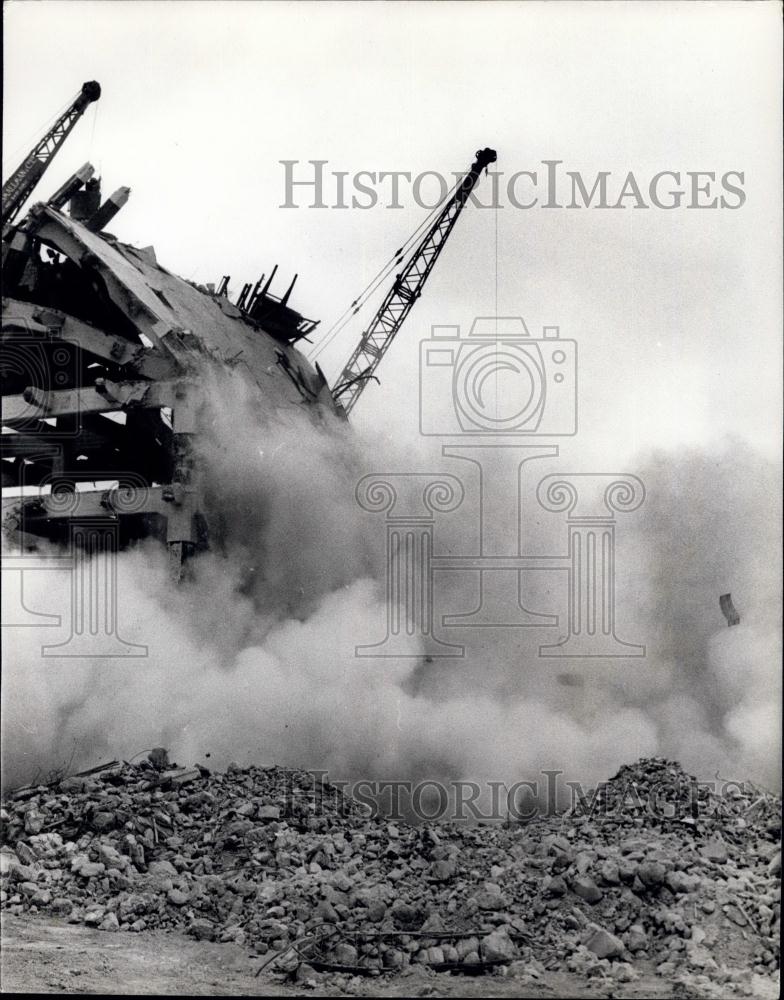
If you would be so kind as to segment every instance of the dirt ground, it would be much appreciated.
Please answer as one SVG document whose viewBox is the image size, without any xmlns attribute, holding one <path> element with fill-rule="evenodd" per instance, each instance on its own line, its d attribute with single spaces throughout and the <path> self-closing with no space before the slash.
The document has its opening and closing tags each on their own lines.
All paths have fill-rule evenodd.
<svg viewBox="0 0 784 1000">
<path fill-rule="evenodd" d="M 50 918 L 5 915 L 2 921 L 2 992 L 65 994 L 119 994 L 301 996 L 358 996 L 400 997 L 411 996 L 557 998 L 651 998 L 655 1000 L 689 997 L 682 987 L 672 988 L 654 975 L 644 974 L 636 983 L 618 986 L 612 995 L 602 986 L 570 973 L 548 972 L 544 983 L 533 986 L 498 976 L 474 977 L 418 974 L 398 977 L 392 980 L 365 979 L 348 993 L 326 981 L 314 990 L 285 984 L 280 977 L 264 973 L 258 979 L 254 976 L 261 962 L 238 945 L 199 942 L 180 934 L 161 931 L 110 934 Z"/>
</svg>

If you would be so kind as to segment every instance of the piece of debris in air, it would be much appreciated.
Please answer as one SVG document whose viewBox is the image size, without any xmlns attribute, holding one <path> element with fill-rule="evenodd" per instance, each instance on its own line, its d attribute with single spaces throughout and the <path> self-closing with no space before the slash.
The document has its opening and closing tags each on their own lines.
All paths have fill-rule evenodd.
<svg viewBox="0 0 784 1000">
<path fill-rule="evenodd" d="M 740 616 L 733 604 L 730 593 L 720 595 L 720 606 L 729 627 L 740 624 Z"/>
</svg>

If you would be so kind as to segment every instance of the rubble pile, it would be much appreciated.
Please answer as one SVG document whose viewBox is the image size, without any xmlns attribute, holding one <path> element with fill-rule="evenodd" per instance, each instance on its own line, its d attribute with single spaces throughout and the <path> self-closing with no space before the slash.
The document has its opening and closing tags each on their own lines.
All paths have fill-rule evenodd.
<svg viewBox="0 0 784 1000">
<path fill-rule="evenodd" d="M 3 805 L 2 907 L 11 913 L 42 912 L 107 931 L 178 928 L 200 939 L 241 942 L 279 971 L 299 971 L 301 981 L 323 969 L 339 974 L 396 972 L 415 966 L 480 971 L 497 967 L 535 979 L 555 967 L 630 982 L 644 966 L 671 980 L 686 979 L 709 995 L 745 994 L 753 980 L 777 973 L 780 911 L 780 798 L 747 785 L 717 791 L 699 785 L 674 762 L 653 758 L 625 768 L 586 801 L 577 800 L 567 812 L 521 824 L 405 824 L 371 816 L 335 787 L 302 770 L 230 766 L 225 774 L 171 768 L 164 753 L 137 764 L 120 762 L 54 783 L 18 790 Z"/>
</svg>

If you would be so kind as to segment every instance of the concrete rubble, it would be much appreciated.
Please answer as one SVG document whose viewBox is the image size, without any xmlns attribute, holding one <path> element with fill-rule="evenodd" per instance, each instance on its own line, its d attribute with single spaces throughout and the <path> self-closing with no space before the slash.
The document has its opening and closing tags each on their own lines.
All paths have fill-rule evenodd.
<svg viewBox="0 0 784 1000">
<path fill-rule="evenodd" d="M 780 798 L 755 788 L 732 786 L 721 795 L 701 788 L 695 810 L 686 802 L 695 782 L 673 762 L 652 758 L 624 768 L 596 795 L 593 811 L 578 808 L 523 824 L 406 824 L 368 816 L 359 805 L 303 770 L 230 766 L 224 775 L 170 765 L 164 751 L 138 764 L 119 762 L 50 784 L 20 789 L 6 797 L 2 808 L 1 903 L 6 912 L 49 914 L 109 932 L 172 928 L 204 940 L 239 942 L 260 957 L 260 968 L 290 975 L 305 986 L 325 977 L 342 989 L 356 976 L 455 970 L 498 973 L 536 981 L 550 968 L 564 968 L 614 984 L 634 981 L 643 968 L 702 997 L 777 995 L 780 919 Z M 655 791 L 658 807 L 654 812 L 643 805 Z"/>
</svg>

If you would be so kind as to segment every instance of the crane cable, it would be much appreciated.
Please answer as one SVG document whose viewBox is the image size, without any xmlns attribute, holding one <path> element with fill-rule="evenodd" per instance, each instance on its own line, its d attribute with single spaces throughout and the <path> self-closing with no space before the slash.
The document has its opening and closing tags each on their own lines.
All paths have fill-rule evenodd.
<svg viewBox="0 0 784 1000">
<path fill-rule="evenodd" d="M 336 321 L 316 348 L 308 356 L 310 360 L 314 360 L 334 339 L 342 330 L 350 319 L 362 309 L 371 295 L 376 291 L 380 283 L 385 280 L 391 271 L 402 259 L 410 245 L 418 236 L 421 230 L 430 220 L 436 211 L 444 204 L 444 200 L 435 206 L 405 242 L 381 268 L 360 294 L 347 308 Z"/>
<path fill-rule="evenodd" d="M 89 155 L 90 161 L 92 161 L 95 147 L 95 136 L 100 105 L 100 102 L 93 102 L 93 113 L 91 130 L 89 148 Z M 103 161 L 100 155 L 97 160 L 97 176 L 100 182 L 103 173 L 102 169 Z"/>
<path fill-rule="evenodd" d="M 99 102 L 93 102 L 93 108 L 92 123 L 89 147 L 90 155 L 92 156 L 94 145 L 95 134 L 99 109 Z"/>
<path fill-rule="evenodd" d="M 313 362 L 344 328 L 351 318 L 364 308 L 368 300 L 396 266 L 401 262 L 406 252 L 421 235 L 422 231 L 436 214 L 442 210 L 447 201 L 451 199 L 466 179 L 462 175 L 453 188 L 435 205 L 403 244 L 382 267 L 358 296 L 344 311 L 333 324 L 319 343 L 306 357 Z"/>
<path fill-rule="evenodd" d="M 495 353 L 496 357 L 495 378 L 495 393 L 496 421 L 499 417 L 498 378 L 499 365 L 498 358 L 498 223 L 499 219 L 498 215 L 499 207 L 497 199 L 497 191 L 494 186 L 493 196 L 494 212 L 494 240 L 495 244 L 494 249 L 495 253 L 494 262 L 494 304 L 495 326 Z M 498 163 L 498 158 L 496 158 L 496 169 L 499 177 L 501 173 Z"/>
</svg>

